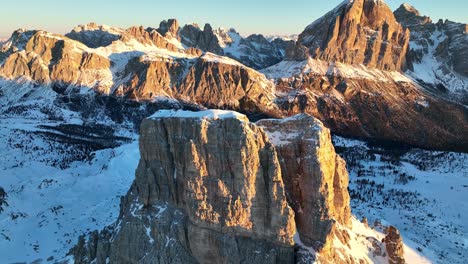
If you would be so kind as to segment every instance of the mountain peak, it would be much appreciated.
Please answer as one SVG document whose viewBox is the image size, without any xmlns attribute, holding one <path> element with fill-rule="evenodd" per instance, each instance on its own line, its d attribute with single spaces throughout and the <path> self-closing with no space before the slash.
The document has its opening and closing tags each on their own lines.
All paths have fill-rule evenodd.
<svg viewBox="0 0 468 264">
<path fill-rule="evenodd" d="M 303 49 L 305 47 L 311 57 L 323 60 L 333 61 L 337 61 L 349 64 L 363 64 L 370 67 L 386 70 L 402 70 L 405 66 L 405 57 L 409 39 L 409 32 L 405 31 L 397 21 L 390 8 L 381 0 L 349 0 L 343 2 L 334 9 L 308 26 L 300 35 L 298 39 L 299 47 L 297 44 L 295 49 Z M 298 54 L 304 52 L 290 52 L 290 54 Z"/>
<path fill-rule="evenodd" d="M 176 37 L 179 30 L 179 23 L 177 19 L 172 18 L 172 19 L 165 20 L 161 21 L 158 29 L 157 30 L 161 35 L 165 36 L 168 34 L 173 37 Z"/>
<path fill-rule="evenodd" d="M 426 16 L 422 16 L 418 10 L 414 7 L 408 3 L 404 3 L 396 10 L 395 10 L 394 14 L 398 21 L 405 27 L 410 28 L 414 26 L 427 24 L 433 22 L 430 18 Z"/>
</svg>

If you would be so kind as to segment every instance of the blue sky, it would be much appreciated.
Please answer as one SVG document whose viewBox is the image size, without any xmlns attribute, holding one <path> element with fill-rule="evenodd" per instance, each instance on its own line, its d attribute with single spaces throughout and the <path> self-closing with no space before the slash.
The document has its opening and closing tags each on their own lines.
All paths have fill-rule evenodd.
<svg viewBox="0 0 468 264">
<path fill-rule="evenodd" d="M 181 24 L 193 22 L 201 24 L 208 22 L 215 27 L 235 28 L 244 35 L 253 33 L 272 34 L 292 34 L 299 33 L 309 24 L 343 1 L 341 0 L 232 0 L 227 1 L 215 0 L 84 0 L 77 1 L 66 0 L 24 0 L 20 1 L 3 1 L 0 18 L 0 37 L 4 38 L 10 35 L 12 31 L 18 28 L 43 29 L 58 33 L 63 33 L 67 32 L 76 25 L 94 22 L 122 27 L 137 25 L 157 27 L 162 19 L 177 18 Z M 435 20 L 445 18 L 460 22 L 468 23 L 468 0 L 405 0 L 420 10 L 424 14 L 431 16 Z M 392 9 L 396 9 L 404 0 L 386 0 Z"/>
</svg>

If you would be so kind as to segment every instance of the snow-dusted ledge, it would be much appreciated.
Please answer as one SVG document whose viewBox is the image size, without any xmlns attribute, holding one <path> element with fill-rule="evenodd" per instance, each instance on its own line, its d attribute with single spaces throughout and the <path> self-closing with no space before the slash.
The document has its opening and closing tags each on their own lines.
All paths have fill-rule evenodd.
<svg viewBox="0 0 468 264">
<path fill-rule="evenodd" d="M 213 120 L 222 119 L 233 118 L 248 122 L 248 118 L 244 115 L 240 113 L 234 111 L 222 110 L 213 109 L 209 110 L 194 112 L 196 111 L 176 110 L 160 110 L 156 112 L 156 113 L 149 117 L 150 119 L 173 118 L 189 118 Z"/>
</svg>

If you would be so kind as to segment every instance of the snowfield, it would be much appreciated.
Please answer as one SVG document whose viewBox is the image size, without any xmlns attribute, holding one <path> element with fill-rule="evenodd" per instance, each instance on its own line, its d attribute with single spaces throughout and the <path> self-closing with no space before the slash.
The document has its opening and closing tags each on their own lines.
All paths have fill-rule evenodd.
<svg viewBox="0 0 468 264">
<path fill-rule="evenodd" d="M 108 118 L 85 118 L 79 113 L 57 106 L 54 102 L 56 95 L 52 90 L 46 87 L 35 88 L 31 83 L 20 83 L 0 82 L 0 185 L 6 193 L 7 205 L 0 203 L 0 263 L 32 262 L 37 263 L 52 263 L 64 257 L 71 247 L 75 245 L 79 236 L 93 230 L 100 229 L 114 222 L 119 213 L 120 197 L 125 195 L 133 181 L 136 167 L 140 158 L 136 134 L 127 123 L 115 124 Z"/>
<path fill-rule="evenodd" d="M 430 263 L 464 263 L 468 257 L 468 224 L 466 220 L 468 216 L 468 154 L 436 151 L 428 151 L 416 149 L 384 148 L 367 144 L 365 142 L 338 137 L 334 137 L 334 143 L 339 153 L 347 162 L 347 166 L 350 176 L 350 190 L 352 213 L 360 219 L 365 216 L 371 226 L 376 222 L 387 226 L 392 225 L 398 228 L 403 237 L 404 242 L 419 254 L 427 258 Z"/>
<path fill-rule="evenodd" d="M 139 160 L 139 150 L 135 135 L 132 142 L 115 148 L 110 148 L 92 152 L 87 161 L 71 161 L 74 159 L 63 159 L 67 154 L 61 146 L 39 133 L 46 121 L 39 119 L 15 118 L 0 118 L 0 186 L 6 190 L 8 204 L 0 214 L 0 263 L 31 262 L 41 259 L 52 262 L 65 255 L 76 242 L 78 237 L 87 232 L 105 227 L 115 221 L 119 213 L 120 196 L 125 195 L 134 179 L 135 170 Z M 48 125 L 57 125 L 50 121 Z"/>
</svg>

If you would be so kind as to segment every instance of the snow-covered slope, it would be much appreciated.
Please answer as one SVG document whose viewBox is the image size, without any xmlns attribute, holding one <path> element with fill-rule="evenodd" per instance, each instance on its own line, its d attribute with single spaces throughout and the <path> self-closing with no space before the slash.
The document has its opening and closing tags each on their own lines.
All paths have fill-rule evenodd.
<svg viewBox="0 0 468 264">
<path fill-rule="evenodd" d="M 468 92 L 468 77 L 460 74 L 455 71 L 451 67 L 446 65 L 447 62 L 441 61 L 437 54 L 438 53 L 437 49 L 442 43 L 448 39 L 448 37 L 443 31 L 434 31 L 428 40 L 417 37 L 418 33 L 413 33 L 413 38 L 417 40 L 410 42 L 410 48 L 413 52 L 421 54 L 421 58 L 419 60 L 415 60 L 412 65 L 412 69 L 407 72 L 410 76 L 423 83 L 431 85 L 443 91 L 447 90 L 452 93 L 458 94 Z"/>
<path fill-rule="evenodd" d="M 403 4 L 394 12 L 395 16 L 400 23 L 411 31 L 408 56 L 408 65 L 409 69 L 407 73 L 422 84 L 427 88 L 437 92 L 441 95 L 458 101 L 466 104 L 468 100 L 468 66 L 467 62 L 468 54 L 467 50 L 468 46 L 468 25 L 447 20 L 443 20 L 433 23 L 430 17 L 424 16 L 414 7 L 408 4 Z"/>
<path fill-rule="evenodd" d="M 33 262 L 52 263 L 65 255 L 76 242 L 79 235 L 91 230 L 100 229 L 114 221 L 119 212 L 120 197 L 126 193 L 134 178 L 134 172 L 139 159 L 138 146 L 132 125 L 127 123 L 117 124 L 105 118 L 89 118 L 62 105 L 56 105 L 57 94 L 48 87 L 34 87 L 32 83 L 12 84 L 2 81 L 0 87 L 0 158 L 0 185 L 7 194 L 7 204 L 0 213 L 0 263 Z"/>
<path fill-rule="evenodd" d="M 338 137 L 334 137 L 335 145 L 347 163 L 350 174 L 350 191 L 352 211 L 359 218 L 366 217 L 371 224 L 376 222 L 386 225 L 393 225 L 399 229 L 405 242 L 412 248 L 428 259 L 430 263 L 464 263 L 468 256 L 467 245 L 468 225 L 465 220 L 468 216 L 468 204 L 466 200 L 468 196 L 468 154 L 448 152 L 424 151 L 424 150 L 393 147 L 382 148 L 377 145 L 370 145 L 365 142 Z M 416 260 L 408 263 L 422 263 Z"/>
<path fill-rule="evenodd" d="M 284 60 L 279 63 L 261 71 L 263 73 L 269 78 L 274 79 L 288 78 L 293 76 L 312 73 L 322 76 L 329 75 L 343 78 L 371 80 L 381 82 L 412 82 L 412 80 L 401 73 L 397 71 L 385 71 L 373 68 L 369 68 L 363 65 L 351 65 L 338 62 L 330 62 L 309 58 L 308 60 L 302 61 L 296 61 Z"/>
</svg>

